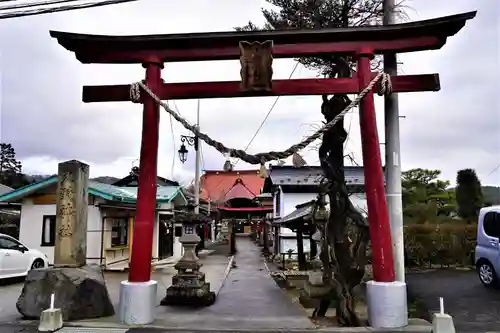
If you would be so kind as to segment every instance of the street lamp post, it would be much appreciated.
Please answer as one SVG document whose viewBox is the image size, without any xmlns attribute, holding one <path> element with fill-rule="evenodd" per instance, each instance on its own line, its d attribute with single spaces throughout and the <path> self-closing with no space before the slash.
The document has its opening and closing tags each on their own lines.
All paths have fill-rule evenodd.
<svg viewBox="0 0 500 333">
<path fill-rule="evenodd" d="M 185 144 L 188 144 L 190 146 L 194 146 L 196 156 L 195 159 L 195 188 L 194 190 L 195 200 L 194 204 L 195 206 L 194 210 L 195 214 L 199 214 L 200 177 L 200 162 L 201 158 L 199 147 L 199 139 L 197 136 L 193 136 L 181 135 L 181 146 L 178 152 L 181 163 L 185 163 L 187 159 L 188 150 L 186 148 Z M 200 100 L 198 100 L 197 111 L 197 122 L 196 127 L 199 131 L 200 107 Z"/>
<path fill-rule="evenodd" d="M 196 136 L 193 136 L 181 135 L 181 146 L 178 151 L 180 161 L 184 164 L 187 160 L 188 151 L 185 144 L 189 146 L 194 146 L 195 152 L 198 152 L 198 141 Z"/>
</svg>

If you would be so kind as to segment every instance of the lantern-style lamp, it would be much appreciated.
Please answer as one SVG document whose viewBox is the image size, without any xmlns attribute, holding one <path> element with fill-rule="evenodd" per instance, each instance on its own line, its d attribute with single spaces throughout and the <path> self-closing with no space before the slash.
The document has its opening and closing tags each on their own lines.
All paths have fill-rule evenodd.
<svg viewBox="0 0 500 333">
<path fill-rule="evenodd" d="M 188 151 L 186 148 L 186 147 L 183 143 L 178 151 L 179 157 L 179 158 L 182 163 L 185 163 L 187 159 Z"/>
</svg>

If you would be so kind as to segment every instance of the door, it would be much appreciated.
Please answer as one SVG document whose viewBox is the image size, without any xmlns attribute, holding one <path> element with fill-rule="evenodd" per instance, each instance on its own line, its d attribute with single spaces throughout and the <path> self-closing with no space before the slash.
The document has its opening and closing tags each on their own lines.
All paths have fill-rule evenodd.
<svg viewBox="0 0 500 333">
<path fill-rule="evenodd" d="M 486 244 L 483 244 L 485 251 L 485 256 L 493 265 L 495 270 L 499 275 L 500 271 L 500 212 L 490 211 L 485 214 L 484 219 L 483 226 L 484 232 L 486 236 Z"/>
<path fill-rule="evenodd" d="M 10 237 L 0 236 L 0 249 L 1 257 L 0 268 L 2 272 L 2 275 L 19 275 L 27 272 L 30 267 L 29 266 L 31 262 L 31 258 L 29 254 L 21 249 L 24 249 L 24 246 Z"/>
<path fill-rule="evenodd" d="M 158 232 L 159 236 L 158 243 L 158 255 L 160 260 L 169 257 L 173 255 L 173 226 L 171 221 L 166 218 L 162 218 L 162 215 L 160 215 L 159 224 L 159 228 Z"/>
</svg>

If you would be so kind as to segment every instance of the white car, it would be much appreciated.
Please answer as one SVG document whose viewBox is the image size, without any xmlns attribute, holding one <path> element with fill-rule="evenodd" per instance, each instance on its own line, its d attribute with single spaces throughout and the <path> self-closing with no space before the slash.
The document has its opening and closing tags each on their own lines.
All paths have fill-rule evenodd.
<svg viewBox="0 0 500 333">
<path fill-rule="evenodd" d="M 48 267 L 48 259 L 45 254 L 37 250 L 28 248 L 14 238 L 4 234 L 0 234 L 0 279 L 26 276 L 31 269 L 36 269 Z"/>
</svg>

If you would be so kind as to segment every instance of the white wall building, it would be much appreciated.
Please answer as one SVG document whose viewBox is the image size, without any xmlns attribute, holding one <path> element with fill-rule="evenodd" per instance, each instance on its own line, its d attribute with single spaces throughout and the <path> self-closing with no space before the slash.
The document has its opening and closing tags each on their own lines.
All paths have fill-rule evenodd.
<svg viewBox="0 0 500 333">
<path fill-rule="evenodd" d="M 135 207 L 137 196 L 137 187 L 132 183 L 137 176 L 131 175 L 111 185 L 89 180 L 89 199 L 87 227 L 87 263 L 94 263 L 103 265 L 106 269 L 123 269 L 128 267 L 128 263 L 133 243 L 133 225 L 135 217 Z M 53 264 L 56 229 L 56 207 L 57 175 L 37 183 L 0 195 L 0 203 L 21 203 L 21 211 L 19 241 L 31 248 L 40 250 L 48 257 L 50 264 Z M 174 207 L 183 205 L 187 203 L 178 183 L 162 179 L 167 182 L 159 185 L 157 189 L 157 206 L 154 229 L 152 255 L 152 260 L 156 261 L 170 257 L 181 257 L 181 246 L 179 239 L 183 227 L 173 225 L 172 220 Z"/>
<path fill-rule="evenodd" d="M 282 218 L 296 210 L 296 206 L 310 201 L 316 199 L 318 192 L 318 186 L 323 176 L 322 170 L 320 166 L 306 166 L 302 167 L 286 166 L 269 166 L 269 176 L 266 180 L 263 192 L 273 193 L 273 219 Z M 364 192 L 364 172 L 363 167 L 351 166 L 345 166 L 345 177 L 351 200 L 355 206 L 367 217 L 367 207 L 366 196 Z M 280 245 L 280 253 L 286 253 L 289 249 L 296 253 L 296 235 L 291 229 L 281 227 L 279 231 Z M 304 251 L 309 253 L 309 240 L 304 237 Z"/>
</svg>

